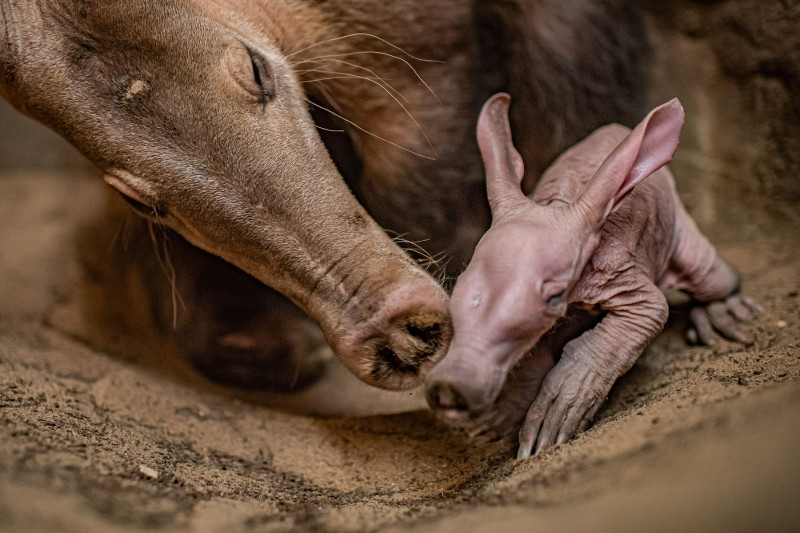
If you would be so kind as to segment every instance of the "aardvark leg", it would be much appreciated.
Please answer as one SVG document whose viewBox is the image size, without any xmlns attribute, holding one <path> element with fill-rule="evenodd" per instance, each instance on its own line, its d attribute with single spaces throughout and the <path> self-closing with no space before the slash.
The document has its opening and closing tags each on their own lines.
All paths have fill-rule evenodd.
<svg viewBox="0 0 800 533">
<path fill-rule="evenodd" d="M 571 311 L 543 336 L 533 349 L 521 359 L 509 374 L 500 395 L 493 405 L 476 420 L 470 432 L 471 436 L 494 440 L 516 436 L 526 414 L 537 394 L 544 379 L 553 368 L 560 357 L 567 343 L 596 325 L 602 317 L 598 312 L 575 309 Z"/>
<path fill-rule="evenodd" d="M 729 339 L 747 343 L 745 335 L 741 331 L 739 324 L 751 322 L 762 309 L 754 299 L 739 294 L 740 288 L 740 278 L 736 270 L 718 256 L 713 246 L 697 228 L 694 222 L 681 208 L 676 222 L 680 225 L 679 243 L 671 263 L 671 275 L 678 280 L 673 284 L 691 295 L 698 304 L 690 311 L 690 317 L 693 327 L 687 334 L 689 341 L 694 343 L 699 342 L 708 345 L 713 345 L 717 338 L 716 331 Z"/>
<path fill-rule="evenodd" d="M 528 411 L 519 433 L 519 458 L 529 457 L 535 443 L 537 453 L 555 443 L 565 443 L 579 430 L 584 429 L 595 415 L 616 380 L 630 369 L 644 350 L 662 329 L 668 317 L 668 305 L 662 292 L 648 280 L 642 280 L 638 289 L 617 294 L 601 305 L 608 313 L 598 325 L 567 344 L 559 361 L 546 377 L 533 403 Z"/>
</svg>

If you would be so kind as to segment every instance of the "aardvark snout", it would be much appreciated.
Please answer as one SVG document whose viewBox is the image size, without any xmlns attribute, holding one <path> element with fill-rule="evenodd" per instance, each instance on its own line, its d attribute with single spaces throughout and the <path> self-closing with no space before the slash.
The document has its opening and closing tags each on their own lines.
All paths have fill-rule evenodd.
<svg viewBox="0 0 800 533">
<path fill-rule="evenodd" d="M 431 371 L 426 380 L 426 392 L 428 404 L 439 416 L 454 422 L 463 421 L 472 415 L 481 412 L 494 401 L 500 390 L 504 381 L 502 372 L 491 363 L 484 358 L 475 358 L 465 363 L 452 362 L 449 355 L 443 362 Z"/>
<path fill-rule="evenodd" d="M 426 374 L 445 354 L 451 337 L 451 328 L 445 292 L 433 282 L 426 279 L 418 282 L 407 283 L 391 289 L 378 310 L 371 318 L 359 325 L 344 348 L 344 352 L 354 351 L 343 356 L 343 361 L 363 380 L 378 387 L 395 390 L 407 389 L 420 385 Z"/>
</svg>

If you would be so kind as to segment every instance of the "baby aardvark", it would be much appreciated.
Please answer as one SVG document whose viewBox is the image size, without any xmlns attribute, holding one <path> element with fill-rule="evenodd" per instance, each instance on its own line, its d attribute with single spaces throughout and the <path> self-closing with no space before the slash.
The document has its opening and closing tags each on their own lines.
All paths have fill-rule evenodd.
<svg viewBox="0 0 800 533">
<path fill-rule="evenodd" d="M 700 233 L 678 199 L 671 174 L 664 166 L 676 150 L 685 113 L 677 99 L 656 108 L 632 131 L 616 124 L 602 128 L 561 156 L 542 177 L 531 199 L 520 191 L 523 163 L 512 143 L 508 120 L 509 95 L 497 94 L 484 105 L 478 124 L 478 141 L 484 160 L 493 225 L 477 246 L 469 266 L 456 283 L 451 302 L 454 337 L 446 356 L 427 378 L 428 401 L 441 417 L 452 422 L 480 421 L 481 431 L 503 433 L 498 426 L 521 423 L 518 457 L 529 457 L 535 443 L 537 452 L 555 443 L 564 443 L 590 422 L 617 378 L 626 373 L 666 323 L 669 308 L 662 290 L 672 286 L 685 291 L 698 303 L 690 315 L 700 341 L 712 344 L 716 330 L 728 338 L 743 341 L 738 322 L 751 320 L 760 307 L 753 299 L 740 296 L 738 274 L 718 257 L 709 241 Z M 568 312 L 598 315 L 587 328 L 578 321 L 560 321 Z M 547 342 L 560 334 L 567 343 Z M 547 353 L 555 347 L 559 354 Z"/>
</svg>

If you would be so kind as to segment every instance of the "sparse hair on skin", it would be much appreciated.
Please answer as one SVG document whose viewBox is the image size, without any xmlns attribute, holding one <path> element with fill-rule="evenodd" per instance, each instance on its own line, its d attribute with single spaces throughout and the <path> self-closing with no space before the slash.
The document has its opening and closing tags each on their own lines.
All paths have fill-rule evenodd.
<svg viewBox="0 0 800 533">
<path fill-rule="evenodd" d="M 626 373 L 667 322 L 668 306 L 662 290 L 671 287 L 686 291 L 693 299 L 692 322 L 703 342 L 714 343 L 714 331 L 733 340 L 745 341 L 738 323 L 751 321 L 760 308 L 754 300 L 739 295 L 739 275 L 721 259 L 687 214 L 678 197 L 671 174 L 665 167 L 676 149 L 685 116 L 677 98 L 654 109 L 632 130 L 616 125 L 605 126 L 568 150 L 546 171 L 533 195 L 526 197 L 520 187 L 524 171 L 522 159 L 514 147 L 508 121 L 509 95 L 497 94 L 486 102 L 478 122 L 477 135 L 486 168 L 487 189 L 494 223 L 476 249 L 473 259 L 456 285 L 450 304 L 455 337 L 444 359 L 427 377 L 428 402 L 442 417 L 457 422 L 481 419 L 474 433 L 502 434 L 520 428 L 518 457 L 523 458 L 557 443 L 563 443 L 589 424 L 617 378 Z M 599 319 L 583 328 L 559 320 L 578 309 L 592 311 Z M 510 378 L 512 390 L 494 405 Z"/>
</svg>

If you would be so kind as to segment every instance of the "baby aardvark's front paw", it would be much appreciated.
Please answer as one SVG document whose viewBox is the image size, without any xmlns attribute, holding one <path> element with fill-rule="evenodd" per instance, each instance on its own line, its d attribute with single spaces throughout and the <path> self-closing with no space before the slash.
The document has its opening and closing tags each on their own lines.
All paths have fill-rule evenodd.
<svg viewBox="0 0 800 533">
<path fill-rule="evenodd" d="M 687 333 L 687 340 L 691 343 L 712 346 L 717 343 L 718 333 L 728 339 L 748 344 L 749 340 L 741 330 L 741 323 L 750 323 L 763 309 L 755 300 L 749 297 L 736 294 L 728 297 L 724 300 L 716 301 L 694 307 L 691 311 L 689 317 L 693 326 Z"/>
<path fill-rule="evenodd" d="M 554 444 L 562 444 L 568 441 L 575 433 L 584 429 L 592 419 L 606 397 L 615 379 L 584 360 L 573 360 L 562 358 L 547 376 L 533 403 L 528 411 L 519 433 L 519 443 L 518 458 L 528 458 L 536 444 L 536 454 Z"/>
</svg>

